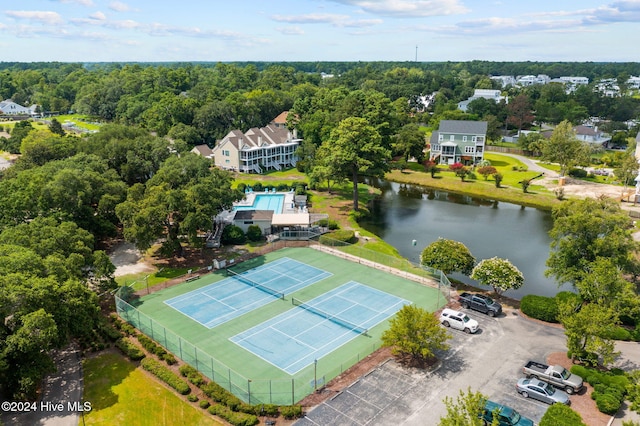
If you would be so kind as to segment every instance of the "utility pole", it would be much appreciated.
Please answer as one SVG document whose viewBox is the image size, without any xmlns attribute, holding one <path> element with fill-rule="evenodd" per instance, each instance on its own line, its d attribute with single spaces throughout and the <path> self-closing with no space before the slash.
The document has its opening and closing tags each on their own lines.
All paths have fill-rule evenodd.
<svg viewBox="0 0 640 426">
<path fill-rule="evenodd" d="M 418 51 L 418 47 L 416 44 L 415 53 L 415 62 L 417 62 Z"/>
</svg>

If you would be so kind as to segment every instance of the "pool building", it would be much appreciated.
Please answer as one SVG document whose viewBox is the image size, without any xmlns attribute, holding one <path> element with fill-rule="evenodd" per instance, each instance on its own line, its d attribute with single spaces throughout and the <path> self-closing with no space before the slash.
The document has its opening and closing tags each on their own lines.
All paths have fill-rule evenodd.
<svg viewBox="0 0 640 426">
<path fill-rule="evenodd" d="M 227 225 L 232 224 L 239 227 L 246 233 L 250 225 L 259 226 L 263 233 L 268 239 L 287 238 L 298 239 L 298 237 L 306 239 L 311 235 L 316 235 L 325 231 L 317 225 L 320 220 L 329 218 L 327 214 L 309 213 L 306 196 L 296 196 L 294 191 L 286 192 L 270 192 L 266 189 L 265 192 L 246 192 L 244 199 L 236 203 L 231 211 L 224 211 L 216 217 L 217 228 L 222 228 Z M 218 229 L 214 234 L 221 234 L 222 229 Z"/>
</svg>

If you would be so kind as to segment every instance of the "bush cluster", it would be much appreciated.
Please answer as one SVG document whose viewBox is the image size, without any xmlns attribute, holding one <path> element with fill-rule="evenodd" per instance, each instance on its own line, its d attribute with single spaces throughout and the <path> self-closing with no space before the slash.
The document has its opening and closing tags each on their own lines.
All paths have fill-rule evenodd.
<svg viewBox="0 0 640 426">
<path fill-rule="evenodd" d="M 520 308 L 523 313 L 531 317 L 547 322 L 558 323 L 559 306 L 567 302 L 576 306 L 580 303 L 580 297 L 575 293 L 567 291 L 559 292 L 555 297 L 548 297 L 533 295 L 527 295 L 522 298 Z"/>
<path fill-rule="evenodd" d="M 591 397 L 596 403 L 598 410 L 606 414 L 611 415 L 615 414 L 619 409 L 626 395 L 629 383 L 628 379 L 621 370 L 614 370 L 607 372 L 600 371 L 596 369 L 578 365 L 571 367 L 571 372 L 581 377 L 588 383 L 594 387 Z"/>
<path fill-rule="evenodd" d="M 339 229 L 339 225 L 337 221 L 329 219 L 320 219 L 322 220 L 318 221 L 318 225 L 322 227 L 326 227 L 330 230 L 335 230 Z"/>
<path fill-rule="evenodd" d="M 175 364 L 177 361 L 173 355 L 169 353 L 162 347 L 156 343 L 151 339 L 145 335 L 139 334 L 137 338 L 145 350 L 155 355 L 160 359 L 171 365 Z"/>
<path fill-rule="evenodd" d="M 251 426 L 255 425 L 259 423 L 257 416 L 250 414 L 235 412 L 228 408 L 222 405 L 217 404 L 211 406 L 207 409 L 211 414 L 216 415 L 222 418 L 231 424 L 235 426 Z"/>
<path fill-rule="evenodd" d="M 137 336 L 137 332 L 135 328 L 131 325 L 121 320 L 116 316 L 114 317 L 116 318 L 111 317 L 112 323 L 115 328 L 123 333 L 127 336 Z"/>
<path fill-rule="evenodd" d="M 550 406 L 546 411 L 539 424 L 539 426 L 555 426 L 559 425 L 568 426 L 586 426 L 579 414 L 574 411 L 567 405 L 557 403 Z"/>
<path fill-rule="evenodd" d="M 142 367 L 156 376 L 173 388 L 182 395 L 186 395 L 190 393 L 190 388 L 188 384 L 178 376 L 154 359 L 146 358 L 140 362 Z"/>
<path fill-rule="evenodd" d="M 280 409 L 282 416 L 286 419 L 293 419 L 301 417 L 303 413 L 302 411 L 302 407 L 299 405 L 293 405 L 291 406 L 284 406 Z"/>
<path fill-rule="evenodd" d="M 200 387 L 205 384 L 205 380 L 202 376 L 196 369 L 189 365 L 185 364 L 179 368 L 180 373 L 182 376 L 187 378 L 190 382 L 198 387 Z"/>
<path fill-rule="evenodd" d="M 568 175 L 575 178 L 586 178 L 588 174 L 589 173 L 585 170 L 580 168 L 573 168 L 568 171 Z"/>
<path fill-rule="evenodd" d="M 144 358 L 145 356 L 144 352 L 139 348 L 130 342 L 125 338 L 121 338 L 116 341 L 115 345 L 122 351 L 125 356 L 134 361 L 140 360 Z"/>
<path fill-rule="evenodd" d="M 533 295 L 526 295 L 521 299 L 520 308 L 523 313 L 530 317 L 538 319 L 547 322 L 557 323 L 558 309 L 557 303 L 555 298 Z"/>
<path fill-rule="evenodd" d="M 340 241 L 341 242 L 352 243 L 356 242 L 355 232 L 352 230 L 335 230 L 335 231 L 325 234 L 320 237 L 320 243 L 325 244 L 328 239 Z"/>
</svg>

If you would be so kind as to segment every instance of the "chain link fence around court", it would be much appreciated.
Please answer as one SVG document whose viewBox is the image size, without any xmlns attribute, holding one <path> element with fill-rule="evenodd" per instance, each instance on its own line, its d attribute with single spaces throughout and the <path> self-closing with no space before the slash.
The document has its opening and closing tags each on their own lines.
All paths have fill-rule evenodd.
<svg viewBox="0 0 640 426">
<path fill-rule="evenodd" d="M 302 399 L 380 348 L 380 342 L 375 342 L 349 359 L 344 359 L 339 363 L 331 362 L 325 363 L 317 359 L 313 364 L 297 373 L 290 379 L 251 379 L 232 369 L 204 351 L 163 326 L 128 303 L 126 295 L 121 292 L 126 287 L 121 287 L 115 294 L 116 311 L 122 318 L 185 362 L 197 369 L 201 373 L 249 404 L 272 404 L 285 405 L 294 404 Z M 311 247 L 346 259 L 389 272 L 438 289 L 444 300 L 448 300 L 450 293 L 450 283 L 446 276 L 439 271 L 413 264 L 407 260 L 383 254 L 361 247 L 324 237 L 321 241 L 279 240 L 268 244 L 243 259 L 245 260 L 287 247 Z"/>
</svg>

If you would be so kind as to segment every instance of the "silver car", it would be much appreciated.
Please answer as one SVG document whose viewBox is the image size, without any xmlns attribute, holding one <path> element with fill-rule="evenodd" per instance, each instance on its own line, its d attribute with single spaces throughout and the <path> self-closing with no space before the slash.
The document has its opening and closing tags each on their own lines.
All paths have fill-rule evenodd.
<svg viewBox="0 0 640 426">
<path fill-rule="evenodd" d="M 523 397 L 536 399 L 549 404 L 560 403 L 567 405 L 570 404 L 569 396 L 565 392 L 555 388 L 550 384 L 534 378 L 530 379 L 526 378 L 520 378 L 516 385 L 516 389 Z"/>
</svg>

